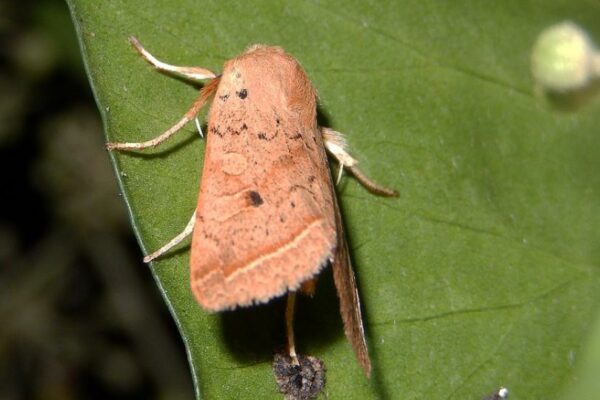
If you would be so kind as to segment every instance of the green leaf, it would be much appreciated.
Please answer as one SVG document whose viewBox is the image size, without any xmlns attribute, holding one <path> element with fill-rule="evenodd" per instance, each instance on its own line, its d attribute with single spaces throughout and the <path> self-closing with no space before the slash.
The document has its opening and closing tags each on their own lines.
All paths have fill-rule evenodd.
<svg viewBox="0 0 600 400">
<path fill-rule="evenodd" d="M 374 370 L 372 379 L 365 379 L 343 334 L 330 272 L 324 273 L 315 298 L 300 300 L 297 327 L 298 350 L 323 359 L 327 367 L 327 392 L 330 399 L 480 399 L 501 385 L 510 388 L 511 399 L 582 399 L 578 378 L 592 376 L 590 368 L 598 367 L 600 271 L 600 102 L 597 97 L 571 114 L 557 111 L 535 94 L 529 74 L 529 54 L 538 32 L 549 25 L 568 18 L 580 24 L 596 42 L 600 42 L 600 6 L 588 1 L 347 1 L 340 3 L 313 0 L 305 2 L 144 1 L 95 1 L 68 0 L 108 139 L 115 141 L 140 141 L 156 136 L 177 121 L 196 98 L 198 88 L 154 71 L 128 44 L 127 37 L 134 34 L 159 59 L 178 65 L 199 65 L 219 72 L 223 63 L 253 43 L 279 44 L 301 61 L 320 93 L 322 114 L 328 125 L 347 134 L 351 149 L 366 174 L 401 191 L 400 199 L 382 199 L 370 194 L 348 176 L 338 188 L 361 291 Z M 151 270 L 176 320 L 187 347 L 199 397 L 208 398 L 279 398 L 271 371 L 272 352 L 284 343 L 283 302 L 220 314 L 206 314 L 195 302 L 189 288 L 188 247 L 184 246 L 153 264 Z M 204 144 L 191 123 L 179 135 L 155 151 L 111 155 L 138 238 L 146 251 L 156 249 L 182 230 L 194 210 L 200 179 Z M 597 357 L 585 355 L 588 347 Z"/>
</svg>

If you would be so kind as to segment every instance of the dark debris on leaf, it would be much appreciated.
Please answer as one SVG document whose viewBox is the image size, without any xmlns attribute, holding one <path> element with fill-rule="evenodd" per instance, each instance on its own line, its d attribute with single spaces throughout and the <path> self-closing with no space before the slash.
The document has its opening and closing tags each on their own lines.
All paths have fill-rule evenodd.
<svg viewBox="0 0 600 400">
<path fill-rule="evenodd" d="M 298 354 L 298 359 L 299 365 L 294 364 L 290 356 L 284 353 L 276 353 L 273 362 L 273 371 L 279 390 L 284 396 L 285 400 L 309 400 L 314 399 L 320 394 L 324 387 L 325 383 L 325 366 L 323 362 L 317 358 Z"/>
</svg>

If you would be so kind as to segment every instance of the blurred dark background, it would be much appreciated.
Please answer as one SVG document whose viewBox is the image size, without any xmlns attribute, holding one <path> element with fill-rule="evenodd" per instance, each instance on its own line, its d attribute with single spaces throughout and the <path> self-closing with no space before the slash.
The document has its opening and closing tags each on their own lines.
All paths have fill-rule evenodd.
<svg viewBox="0 0 600 400">
<path fill-rule="evenodd" d="M 127 215 L 105 150 L 101 124 L 83 66 L 67 7 L 61 0 L 0 2 L 0 236 L 0 399 L 192 399 L 193 389 L 182 341 L 146 266 L 131 231 Z"/>
</svg>

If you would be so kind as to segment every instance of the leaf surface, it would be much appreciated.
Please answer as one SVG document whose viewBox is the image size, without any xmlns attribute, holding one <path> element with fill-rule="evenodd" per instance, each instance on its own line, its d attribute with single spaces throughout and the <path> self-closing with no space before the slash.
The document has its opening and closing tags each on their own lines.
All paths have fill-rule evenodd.
<svg viewBox="0 0 600 400">
<path fill-rule="evenodd" d="M 128 44 L 127 37 L 134 34 L 159 59 L 178 65 L 198 65 L 220 72 L 223 63 L 255 42 L 280 45 L 300 60 L 319 91 L 321 117 L 329 126 L 346 134 L 353 154 L 371 177 L 402 192 L 398 200 L 372 196 L 348 176 L 338 188 L 360 286 L 374 370 L 372 380 L 365 379 L 343 334 L 330 272 L 324 272 L 314 299 L 300 299 L 296 334 L 300 351 L 323 359 L 327 367 L 327 392 L 330 399 L 479 399 L 501 385 L 509 387 L 512 399 L 576 399 L 578 378 L 589 376 L 595 362 L 579 362 L 586 349 L 598 349 L 600 307 L 600 102 L 597 98 L 573 113 L 558 112 L 535 95 L 529 73 L 529 52 L 538 33 L 547 26 L 564 19 L 574 19 L 600 43 L 600 4 L 590 1 L 508 1 L 498 2 L 378 1 L 236 2 L 177 0 L 146 2 L 138 0 L 98 1 L 68 0 L 107 135 L 110 141 L 142 141 L 156 136 L 177 121 L 196 98 L 198 88 L 154 71 Z M 189 286 L 188 247 L 182 246 L 150 267 L 185 340 L 199 398 L 279 398 L 270 369 L 273 351 L 284 344 L 283 302 L 220 314 L 206 314 L 194 301 Z M 154 250 L 183 230 L 194 209 L 201 176 L 204 144 L 191 123 L 179 135 L 157 149 L 143 153 L 111 154 L 138 239 L 147 252 Z"/>
</svg>

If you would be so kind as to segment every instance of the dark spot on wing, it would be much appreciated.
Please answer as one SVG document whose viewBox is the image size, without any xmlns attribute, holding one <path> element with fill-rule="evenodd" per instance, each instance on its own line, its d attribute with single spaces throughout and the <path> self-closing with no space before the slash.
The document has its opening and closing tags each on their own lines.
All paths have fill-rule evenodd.
<svg viewBox="0 0 600 400">
<path fill-rule="evenodd" d="M 209 132 L 214 134 L 220 137 L 223 137 L 224 133 L 220 131 L 219 127 L 213 126 L 209 129 Z"/>
<path fill-rule="evenodd" d="M 242 89 L 238 92 L 236 92 L 236 93 L 241 100 L 245 99 L 247 97 L 248 93 L 247 89 Z"/>
<path fill-rule="evenodd" d="M 226 133 L 228 133 L 232 135 L 240 135 L 242 131 L 236 130 L 230 126 L 227 126 L 226 131 Z"/>
<path fill-rule="evenodd" d="M 269 133 L 264 131 L 258 132 L 257 136 L 260 140 L 264 140 L 268 141 L 272 140 L 279 135 L 279 130 L 277 130 L 271 135 L 269 135 Z"/>
<path fill-rule="evenodd" d="M 263 204 L 264 202 L 259 192 L 255 191 L 249 191 L 248 196 L 250 202 L 253 207 L 257 207 Z"/>
</svg>

